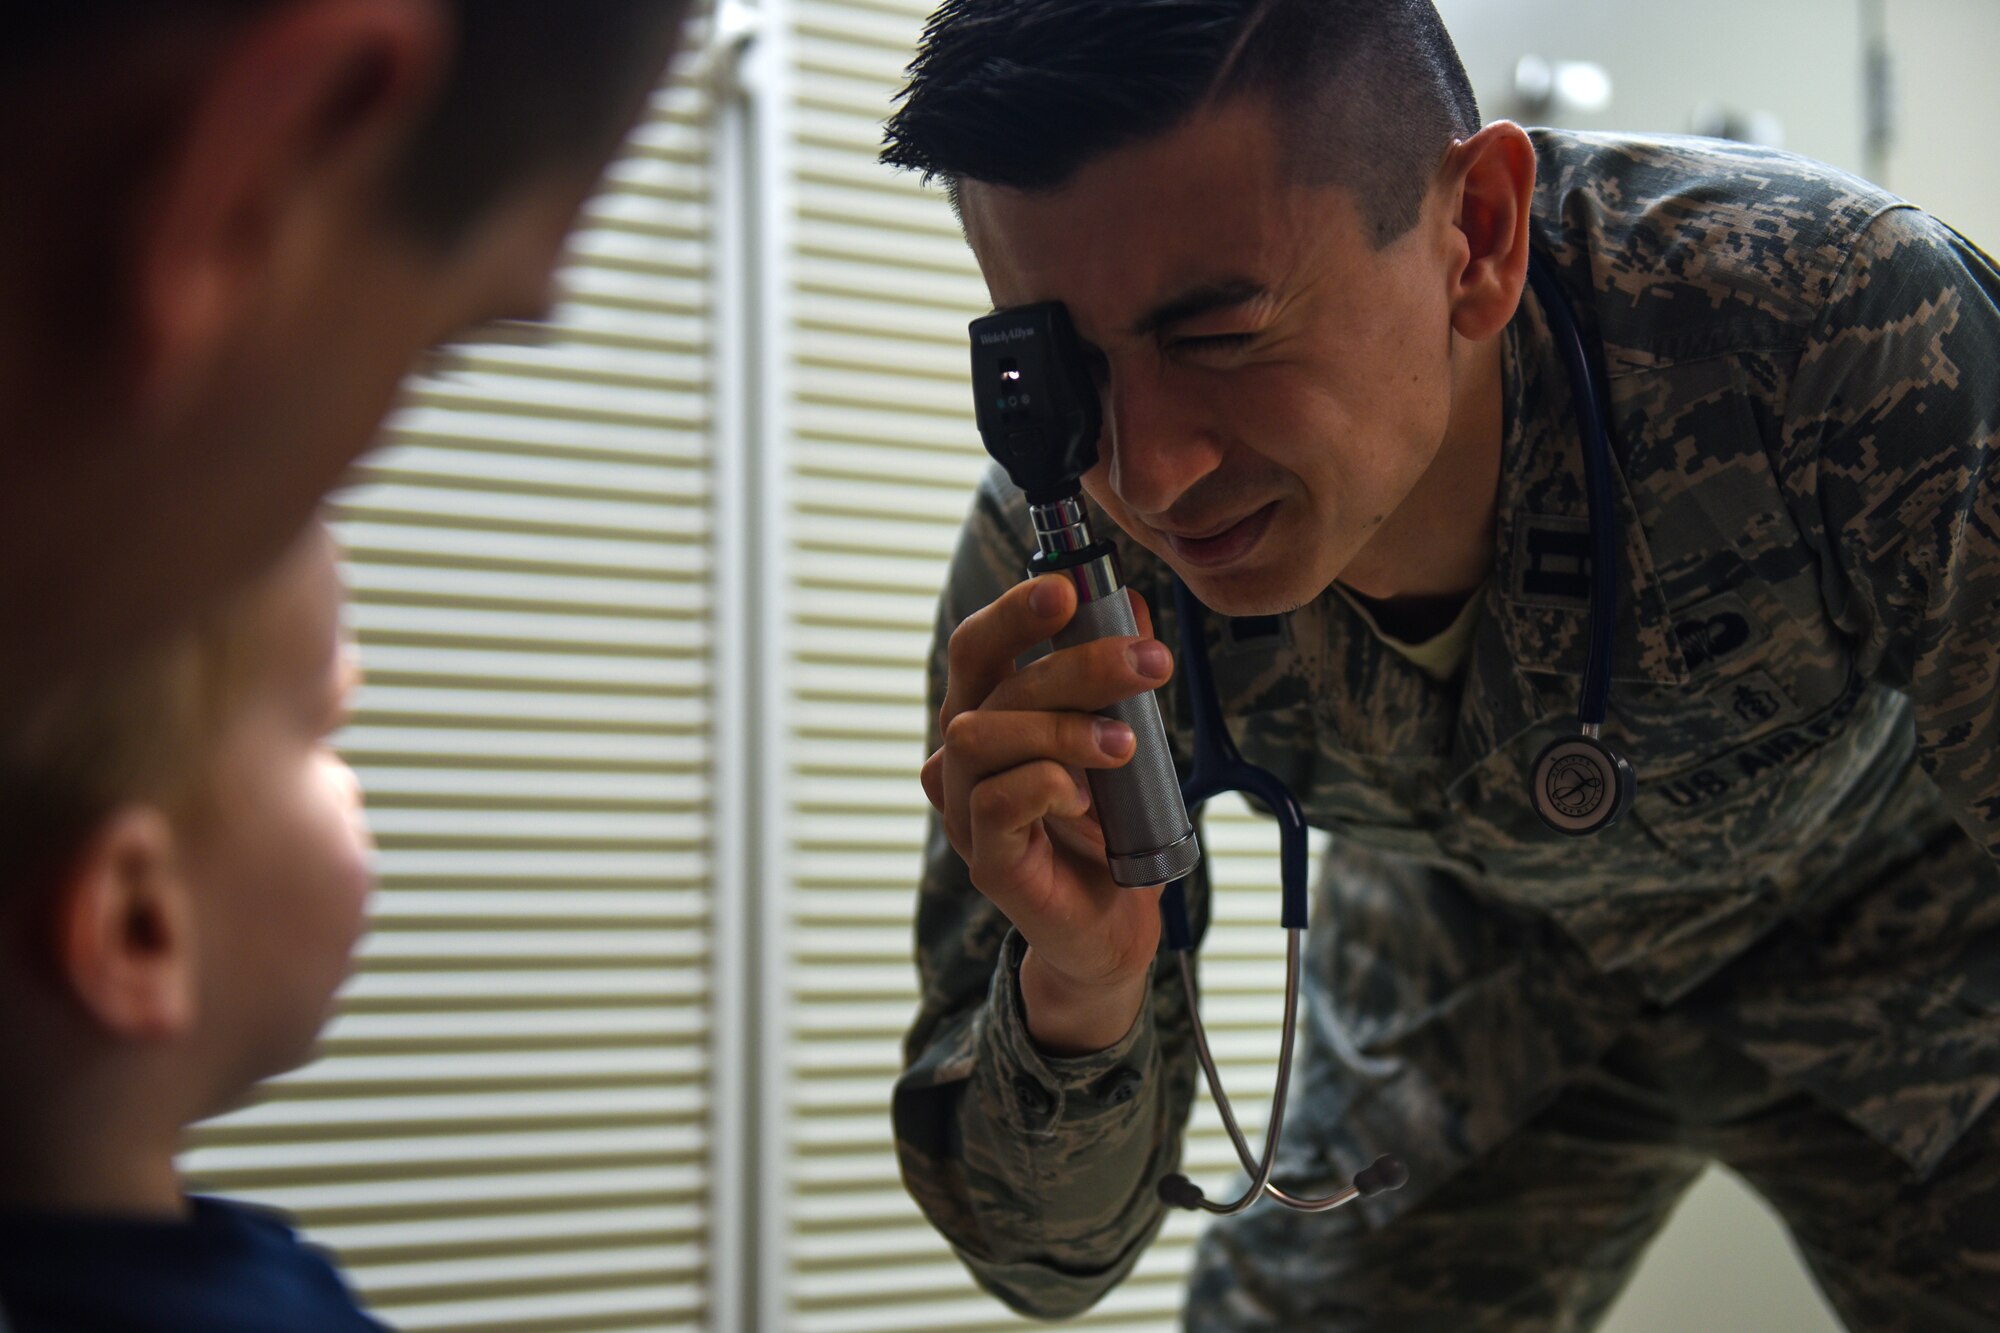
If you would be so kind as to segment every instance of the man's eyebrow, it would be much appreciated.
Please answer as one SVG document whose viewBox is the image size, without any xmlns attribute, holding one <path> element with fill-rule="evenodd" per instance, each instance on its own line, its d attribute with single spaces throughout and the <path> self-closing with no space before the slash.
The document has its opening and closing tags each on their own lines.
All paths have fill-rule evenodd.
<svg viewBox="0 0 2000 1333">
<path fill-rule="evenodd" d="M 1133 336 L 1148 336 L 1182 322 L 1217 311 L 1237 307 L 1266 296 L 1269 290 L 1262 284 L 1248 279 L 1233 279 L 1200 285 L 1164 301 L 1139 319 L 1132 327 Z"/>
</svg>

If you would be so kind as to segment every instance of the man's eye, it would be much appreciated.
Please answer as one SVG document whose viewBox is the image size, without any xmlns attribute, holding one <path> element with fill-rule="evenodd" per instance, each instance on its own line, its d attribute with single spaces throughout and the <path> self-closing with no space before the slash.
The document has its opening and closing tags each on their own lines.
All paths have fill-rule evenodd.
<svg viewBox="0 0 2000 1333">
<path fill-rule="evenodd" d="M 1253 342 L 1259 336 L 1253 332 L 1192 336 L 1177 338 L 1173 344 L 1176 350 L 1197 353 L 1214 353 L 1241 350 Z"/>
</svg>

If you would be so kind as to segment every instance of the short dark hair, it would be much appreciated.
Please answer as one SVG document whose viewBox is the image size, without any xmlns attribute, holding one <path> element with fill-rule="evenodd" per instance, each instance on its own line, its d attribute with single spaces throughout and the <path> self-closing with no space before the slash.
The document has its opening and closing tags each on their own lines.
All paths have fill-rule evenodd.
<svg viewBox="0 0 2000 1333">
<path fill-rule="evenodd" d="M 675 40 L 689 0 L 445 0 L 456 27 L 456 48 L 449 73 L 399 172 L 391 207 L 424 238 L 446 244 L 464 232 L 512 187 L 540 170 L 608 153 L 636 97 L 650 84 Z M 47 0 L 10 17 L 5 43 L 0 43 L 0 98 L 38 74 L 85 71 L 93 59 L 179 31 L 225 36 L 232 26 L 291 0 Z"/>
<path fill-rule="evenodd" d="M 965 180 L 1027 190 L 1054 189 L 1102 154 L 1170 131 L 1205 104 L 1241 95 L 1262 97 L 1277 117 L 1290 165 L 1299 179 L 1351 187 L 1379 246 L 1415 224 L 1437 165 L 1453 140 L 1475 134 L 1481 121 L 1466 72 L 1431 0 L 947 0 L 931 17 L 885 133 L 884 161 L 943 181 L 953 195 Z"/>
</svg>

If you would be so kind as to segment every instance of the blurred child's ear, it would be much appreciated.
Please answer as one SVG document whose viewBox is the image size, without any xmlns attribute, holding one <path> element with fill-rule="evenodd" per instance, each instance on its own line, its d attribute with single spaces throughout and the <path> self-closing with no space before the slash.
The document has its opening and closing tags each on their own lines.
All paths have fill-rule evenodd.
<svg viewBox="0 0 2000 1333">
<path fill-rule="evenodd" d="M 178 870 L 175 839 L 167 819 L 157 810 L 137 805 L 120 808 L 101 821 L 64 875 L 55 896 L 53 924 L 56 962 L 64 985 L 92 1020 L 113 1038 L 141 1042 L 174 1040 L 189 1033 L 197 1005 L 192 902 Z"/>
</svg>

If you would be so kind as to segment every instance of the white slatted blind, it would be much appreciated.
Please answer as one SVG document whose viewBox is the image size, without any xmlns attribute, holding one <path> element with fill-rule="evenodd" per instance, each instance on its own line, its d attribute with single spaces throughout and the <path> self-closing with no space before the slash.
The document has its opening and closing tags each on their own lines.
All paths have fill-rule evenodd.
<svg viewBox="0 0 2000 1333">
<path fill-rule="evenodd" d="M 710 1191 L 711 503 L 710 174 L 702 97 L 682 88 L 662 94 L 574 240 L 563 300 L 545 336 L 530 345 L 468 345 L 444 374 L 416 383 L 385 451 L 338 507 L 367 682 L 341 745 L 361 775 L 381 850 L 376 926 L 319 1062 L 265 1090 L 257 1105 L 204 1129 L 188 1162 L 199 1187 L 282 1206 L 337 1252 L 369 1305 L 399 1328 L 430 1330 L 697 1329 L 705 1326 Z"/>
<path fill-rule="evenodd" d="M 1004 1329 L 1031 1326 L 979 1291 L 908 1199 L 897 1176 L 887 1107 L 901 1039 L 917 1000 L 909 949 L 925 804 L 916 779 L 925 725 L 923 664 L 946 561 L 984 459 L 971 419 L 964 326 L 989 303 L 944 199 L 875 164 L 880 128 L 929 8 L 930 0 L 798 0 L 788 9 L 792 99 L 789 462 L 791 865 L 785 985 L 785 1058 L 788 1310 L 782 1327 L 810 1333 Z M 1275 829 L 1238 808 L 1208 818 L 1221 921 L 1203 948 L 1208 1014 L 1225 1074 L 1242 1092 L 1246 1129 L 1261 1124 L 1275 1048 L 1283 978 Z M 1179 1216 L 1132 1277 L 1078 1327 L 1162 1331 L 1174 1326 L 1195 1220 Z M 1218 1190 L 1234 1163 L 1211 1110 L 1201 1110 L 1188 1149 L 1189 1169 Z"/>
</svg>

